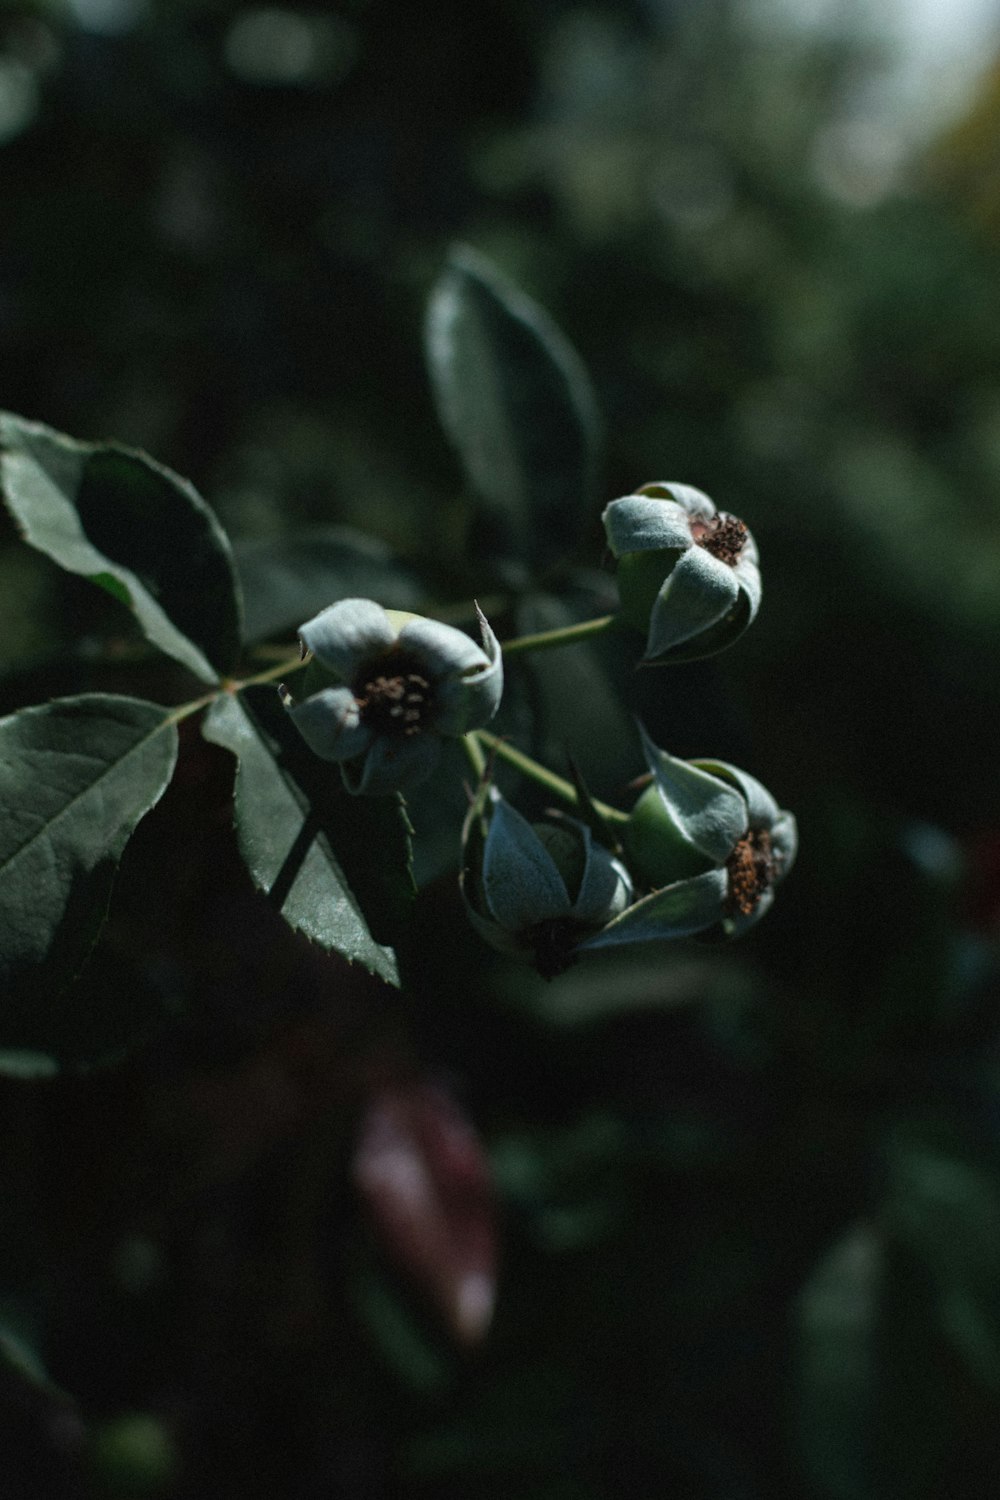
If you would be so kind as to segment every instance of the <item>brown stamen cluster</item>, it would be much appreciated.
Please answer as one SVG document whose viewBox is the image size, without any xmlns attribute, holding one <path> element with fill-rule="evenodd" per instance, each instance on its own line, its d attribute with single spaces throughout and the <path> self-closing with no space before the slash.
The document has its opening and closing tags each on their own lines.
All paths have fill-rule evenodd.
<svg viewBox="0 0 1000 1500">
<path fill-rule="evenodd" d="M 728 881 L 726 904 L 729 915 L 750 916 L 764 892 L 774 883 L 776 871 L 770 834 L 765 830 L 752 830 L 736 846 L 726 862 Z"/>
<path fill-rule="evenodd" d="M 748 528 L 739 518 L 725 513 L 720 513 L 707 522 L 692 530 L 696 544 L 701 546 L 716 558 L 730 566 L 735 566 L 742 554 L 748 535 Z"/>
<path fill-rule="evenodd" d="M 352 688 L 361 713 L 361 721 L 378 735 L 410 737 L 422 731 L 433 700 L 433 688 L 419 661 L 399 653 L 382 660 L 377 671 L 370 666 L 364 669 Z"/>
</svg>

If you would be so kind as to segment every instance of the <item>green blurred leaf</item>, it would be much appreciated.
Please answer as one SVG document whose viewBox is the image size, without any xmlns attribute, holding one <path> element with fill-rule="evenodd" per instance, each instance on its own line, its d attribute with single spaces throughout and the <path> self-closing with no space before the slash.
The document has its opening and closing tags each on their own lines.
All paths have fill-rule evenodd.
<svg viewBox="0 0 1000 1500">
<path fill-rule="evenodd" d="M 369 597 L 389 608 L 417 609 L 424 595 L 417 579 L 381 541 L 347 527 L 316 526 L 278 537 L 247 540 L 233 544 L 245 602 L 245 639 L 250 643 L 289 632 L 333 602 L 344 597 Z"/>
<path fill-rule="evenodd" d="M 3 412 L 0 416 L 0 491 L 25 540 L 68 571 L 89 578 L 130 608 L 147 638 L 205 682 L 214 682 L 234 665 L 240 642 L 240 605 L 238 586 L 228 540 L 210 509 L 189 483 L 143 454 L 117 446 L 80 443 L 43 426 Z"/>
<path fill-rule="evenodd" d="M 594 493 L 598 435 L 596 407 L 588 376 L 569 342 L 541 308 L 506 281 L 485 257 L 467 247 L 457 247 L 433 290 L 428 311 L 426 334 L 427 359 L 440 420 L 460 456 L 468 482 L 481 501 L 492 551 L 537 573 L 572 551 L 578 542 Z"/>
<path fill-rule="evenodd" d="M 887 1222 L 897 1242 L 906 1247 L 929 1272 L 936 1292 L 937 1316 L 941 1331 L 975 1377 L 994 1391 L 1000 1391 L 1000 1171 L 995 1163 L 977 1158 L 959 1145 L 910 1137 L 899 1131 L 893 1140 L 889 1155 L 892 1183 Z"/>
<path fill-rule="evenodd" d="M 881 1242 L 875 1230 L 865 1222 L 854 1225 L 828 1250 L 804 1286 L 799 1303 L 795 1427 L 802 1462 L 816 1493 L 832 1500 L 870 1500 L 871 1434 L 875 1408 L 877 1294 L 881 1269 Z"/>
<path fill-rule="evenodd" d="M 94 693 L 23 710 L 0 721 L 0 981 L 8 996 L 43 995 L 48 988 L 59 988 L 81 967 L 103 920 L 118 859 L 139 819 L 158 801 L 172 774 L 177 752 L 177 730 L 170 710 L 141 700 Z M 31 1018 L 20 1017 L 12 1037 L 4 1026 L 3 1043 L 16 1048 L 34 1046 Z M 40 1016 L 37 1024 L 44 1035 L 46 1018 Z"/>
<path fill-rule="evenodd" d="M 239 696 L 221 696 L 207 713 L 203 729 L 206 739 L 233 752 L 238 762 L 235 796 L 236 827 L 241 850 L 256 885 L 269 895 L 292 928 L 391 983 L 400 983 L 394 946 L 402 936 L 412 892 L 409 864 L 409 829 L 401 798 L 354 798 L 344 789 L 339 769 L 310 753 L 281 707 L 275 688 L 259 687 Z"/>
</svg>

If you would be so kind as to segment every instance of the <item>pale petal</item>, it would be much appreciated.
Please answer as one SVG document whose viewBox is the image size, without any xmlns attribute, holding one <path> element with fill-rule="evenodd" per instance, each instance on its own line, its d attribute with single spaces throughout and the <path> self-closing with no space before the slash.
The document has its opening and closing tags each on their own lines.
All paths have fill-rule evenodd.
<svg viewBox="0 0 1000 1500">
<path fill-rule="evenodd" d="M 360 722 L 358 703 L 347 687 L 331 687 L 312 695 L 299 704 L 287 703 L 287 710 L 300 733 L 312 751 L 325 760 L 340 762 L 352 758 L 364 752 L 372 740 L 372 731 Z"/>
<path fill-rule="evenodd" d="M 725 869 L 715 869 L 662 888 L 627 908 L 625 912 L 593 936 L 577 945 L 582 949 L 600 949 L 637 942 L 688 937 L 712 927 L 722 919 L 727 888 L 727 875 Z"/>
<path fill-rule="evenodd" d="M 504 800 L 499 798 L 493 807 L 484 852 L 482 874 L 483 889 L 490 910 L 500 924 L 514 932 L 526 929 L 542 921 L 568 915 L 572 904 L 566 886 L 553 860 L 526 819 Z"/>
<path fill-rule="evenodd" d="M 780 811 L 771 829 L 771 841 L 776 867 L 776 880 L 784 879 L 794 863 L 797 852 L 798 842 L 797 824 L 794 815 L 787 811 Z"/>
<path fill-rule="evenodd" d="M 733 568 L 712 555 L 706 548 L 695 545 L 682 555 L 665 580 L 651 611 L 647 644 L 643 660 L 652 661 L 673 647 L 695 639 L 725 617 L 739 599 L 740 585 Z"/>
<path fill-rule="evenodd" d="M 690 518 L 683 507 L 669 500 L 661 500 L 632 495 L 613 501 L 603 511 L 603 521 L 609 547 L 617 558 L 627 553 L 665 549 L 684 551 L 693 545 Z"/>
<path fill-rule="evenodd" d="M 384 654 L 394 646 L 396 635 L 383 607 L 371 600 L 348 598 L 334 603 L 301 627 L 299 635 L 304 647 L 313 653 L 320 662 L 348 683 L 352 683 L 358 672 L 367 661 Z"/>
<path fill-rule="evenodd" d="M 741 555 L 734 568 L 735 575 L 749 605 L 749 617 L 747 623 L 752 622 L 759 610 L 762 596 L 762 588 L 758 549 L 752 535 L 748 531 Z"/>
<path fill-rule="evenodd" d="M 657 481 L 640 487 L 638 494 L 653 497 L 663 494 L 682 507 L 691 519 L 708 523 L 718 514 L 715 504 L 704 492 L 690 485 L 673 481 Z"/>
<path fill-rule="evenodd" d="M 631 881 L 623 865 L 605 848 L 594 840 L 590 829 L 586 825 L 578 824 L 586 849 L 586 862 L 580 890 L 572 909 L 572 917 L 584 924 L 604 923 L 625 909 L 632 897 Z"/>
<path fill-rule="evenodd" d="M 749 828 L 747 804 L 740 792 L 702 767 L 704 763 L 691 763 L 673 757 L 657 748 L 640 725 L 644 752 L 667 816 L 685 839 L 715 864 L 723 864 Z"/>
<path fill-rule="evenodd" d="M 718 776 L 735 786 L 745 801 L 748 812 L 749 828 L 771 830 L 780 812 L 773 797 L 757 779 L 739 768 L 719 760 L 699 759 L 694 762 L 696 766 L 714 776 Z"/>
<path fill-rule="evenodd" d="M 432 680 L 450 676 L 458 676 L 487 669 L 490 663 L 483 650 L 463 631 L 438 621 L 423 617 L 415 617 L 405 624 L 399 634 L 399 647 L 416 654 L 425 665 Z"/>
<path fill-rule="evenodd" d="M 408 738 L 376 737 L 360 764 L 343 766 L 344 781 L 348 790 L 354 794 L 379 796 L 407 790 L 427 779 L 434 771 L 440 758 L 442 747 L 440 739 L 433 735 L 421 734 Z"/>
</svg>

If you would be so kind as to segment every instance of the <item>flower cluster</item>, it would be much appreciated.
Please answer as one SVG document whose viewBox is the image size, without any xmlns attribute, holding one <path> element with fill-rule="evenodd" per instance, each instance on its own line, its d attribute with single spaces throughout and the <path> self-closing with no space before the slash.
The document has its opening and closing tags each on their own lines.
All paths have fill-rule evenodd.
<svg viewBox="0 0 1000 1500">
<path fill-rule="evenodd" d="M 697 935 L 736 937 L 763 917 L 796 856 L 796 821 L 753 776 L 720 760 L 676 760 L 641 732 L 649 782 L 629 814 L 603 808 L 563 786 L 582 818 L 553 814 L 529 823 L 484 776 L 463 828 L 462 894 L 472 927 L 499 950 L 528 959 L 547 978 L 560 973 L 583 951 Z M 483 765 L 475 735 L 497 712 L 503 689 L 502 648 L 479 609 L 480 646 L 461 630 L 416 615 L 391 611 L 369 599 L 343 599 L 301 626 L 302 653 L 312 655 L 300 700 L 281 687 L 281 700 L 315 754 L 338 764 L 351 793 L 381 796 L 415 787 L 435 771 L 446 739 L 466 736 L 474 763 Z M 647 635 L 643 663 L 682 661 L 709 655 L 731 644 L 755 618 L 762 598 L 757 548 L 747 526 L 689 485 L 655 482 L 608 504 L 602 520 L 616 561 L 621 619 Z M 551 787 L 559 782 L 521 755 L 519 764 Z M 528 637 L 518 645 L 537 649 L 543 638 Z M 591 623 L 600 629 L 614 621 L 609 617 Z M 500 754 L 504 742 L 486 737 Z"/>
<path fill-rule="evenodd" d="M 623 824 L 617 853 L 597 840 L 589 827 L 574 819 L 562 818 L 557 825 L 529 824 L 491 787 L 465 824 L 463 891 L 473 925 L 497 948 L 531 958 L 546 977 L 562 971 L 581 952 L 653 940 L 674 939 L 702 934 L 726 938 L 738 936 L 759 921 L 773 903 L 774 889 L 791 868 L 797 849 L 796 821 L 754 777 L 721 761 L 680 761 L 655 746 L 643 732 L 643 743 L 652 779 Z"/>
</svg>

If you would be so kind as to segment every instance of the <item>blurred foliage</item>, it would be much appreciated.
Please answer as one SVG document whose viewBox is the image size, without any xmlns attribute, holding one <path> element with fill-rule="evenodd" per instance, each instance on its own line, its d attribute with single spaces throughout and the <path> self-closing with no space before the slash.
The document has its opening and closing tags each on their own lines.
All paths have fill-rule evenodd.
<svg viewBox="0 0 1000 1500">
<path fill-rule="evenodd" d="M 720 662 L 628 676 L 627 703 L 674 753 L 746 761 L 800 818 L 803 856 L 774 913 L 737 951 L 684 948 L 575 970 L 544 987 L 467 940 L 444 859 L 425 853 L 421 952 L 404 999 L 314 953 L 253 897 L 233 846 L 228 758 L 182 734 L 180 777 L 128 846 L 110 923 L 71 1003 L 148 1019 L 148 1048 L 101 1072 L 46 1077 L 43 1058 L 4 1081 L 2 1416 L 7 1496 L 349 1496 L 577 1500 L 666 1493 L 680 1500 L 977 1500 L 997 1471 L 999 1189 L 996 952 L 999 923 L 1000 327 L 993 89 L 922 167 L 880 192 L 845 147 L 844 109 L 874 59 L 851 34 L 810 44 L 753 26 L 749 7 L 723 0 L 450 0 L 418 12 L 396 0 L 260 6 L 227 0 L 27 0 L 0 7 L 0 388 L 4 406 L 68 432 L 139 446 L 196 483 L 221 515 L 250 577 L 269 546 L 291 566 L 310 535 L 346 576 L 430 577 L 443 604 L 467 597 L 469 507 L 420 356 L 424 303 L 454 238 L 473 246 L 546 307 L 583 356 L 606 425 L 605 498 L 657 477 L 692 482 L 749 520 L 762 550 L 765 604 L 755 629 Z M 373 1082 L 422 1069 L 451 1080 L 490 1143 L 504 1209 L 500 1294 L 493 1336 L 475 1357 L 456 1354 L 440 1323 L 383 1255 L 348 1183 L 353 1129 Z M 0 547 L 0 649 L 4 708 L 95 683 L 87 642 L 127 641 L 112 605 L 23 548 L 8 525 Z M 600 720 L 569 744 L 596 795 L 621 796 L 608 779 L 619 736 L 598 709 L 627 675 L 606 644 L 568 663 L 561 691 Z M 594 527 L 575 571 L 517 606 L 522 629 L 582 616 L 606 582 L 585 572 L 601 552 Z M 560 711 L 526 727 L 556 754 L 566 738 Z M 261 634 L 297 623 L 283 604 L 262 612 Z"/>
</svg>

